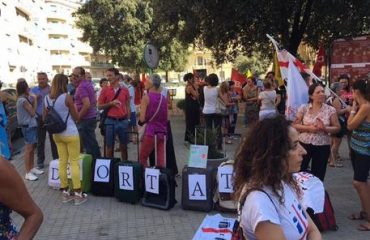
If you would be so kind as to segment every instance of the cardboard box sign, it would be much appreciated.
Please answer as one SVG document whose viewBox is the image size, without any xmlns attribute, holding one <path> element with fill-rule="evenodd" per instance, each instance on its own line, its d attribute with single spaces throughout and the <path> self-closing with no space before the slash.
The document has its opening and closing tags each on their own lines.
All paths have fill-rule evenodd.
<svg viewBox="0 0 370 240">
<path fill-rule="evenodd" d="M 133 191 L 134 189 L 134 182 L 133 167 L 131 166 L 119 166 L 118 170 L 119 182 L 119 188 L 123 190 L 129 190 Z"/>
<path fill-rule="evenodd" d="M 155 194 L 159 194 L 159 177 L 160 171 L 159 169 L 147 168 L 145 170 L 145 188 L 146 192 L 154 193 Z"/>
<path fill-rule="evenodd" d="M 60 187 L 59 168 L 59 160 L 52 160 L 54 161 L 50 161 L 49 172 L 48 181 L 50 186 L 59 187 Z M 82 160 L 83 159 L 79 160 L 80 172 L 80 179 L 82 182 L 83 172 L 83 164 Z M 68 179 L 72 179 L 71 178 L 70 164 L 68 162 L 67 167 L 67 175 Z"/>
<path fill-rule="evenodd" d="M 206 179 L 206 175 L 198 174 L 193 174 L 188 176 L 188 186 L 189 196 L 189 200 L 207 200 L 207 192 Z"/>
<path fill-rule="evenodd" d="M 110 179 L 110 166 L 111 160 L 109 159 L 96 159 L 95 167 L 94 172 L 94 182 L 103 182 L 108 183 Z"/>
<path fill-rule="evenodd" d="M 224 165 L 226 166 L 222 166 L 218 167 L 217 177 L 218 181 L 218 189 L 220 193 L 233 193 L 234 191 L 233 174 L 234 176 L 233 170 L 233 166 L 231 165 Z"/>
</svg>

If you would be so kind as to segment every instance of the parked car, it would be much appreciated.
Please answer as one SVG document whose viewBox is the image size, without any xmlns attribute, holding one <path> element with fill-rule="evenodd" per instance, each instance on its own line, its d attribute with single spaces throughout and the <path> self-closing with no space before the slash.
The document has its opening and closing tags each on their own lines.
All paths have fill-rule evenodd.
<svg viewBox="0 0 370 240">
<path fill-rule="evenodd" d="M 6 89 L 0 90 L 8 96 L 6 101 L 4 105 L 5 106 L 5 110 L 7 114 L 8 120 L 8 128 L 10 132 L 10 136 L 13 138 L 16 135 L 18 127 L 17 117 L 16 110 L 16 90 L 11 88 Z"/>
</svg>

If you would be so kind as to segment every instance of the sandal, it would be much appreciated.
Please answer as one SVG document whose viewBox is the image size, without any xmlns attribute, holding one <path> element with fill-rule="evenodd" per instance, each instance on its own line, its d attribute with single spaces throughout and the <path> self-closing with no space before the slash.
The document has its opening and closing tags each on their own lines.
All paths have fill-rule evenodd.
<svg viewBox="0 0 370 240">
<path fill-rule="evenodd" d="M 370 231 L 370 222 L 366 221 L 368 222 L 362 223 L 357 227 L 357 230 L 362 231 Z"/>
<path fill-rule="evenodd" d="M 329 166 L 332 167 L 341 168 L 345 166 L 341 163 L 337 163 L 333 164 L 329 163 Z"/>
<path fill-rule="evenodd" d="M 367 213 L 363 211 L 358 212 L 360 213 L 354 213 L 348 216 L 347 218 L 351 220 L 363 220 L 367 218 Z"/>
<path fill-rule="evenodd" d="M 339 168 L 341 168 L 345 166 L 341 163 L 336 163 L 335 166 Z"/>
</svg>

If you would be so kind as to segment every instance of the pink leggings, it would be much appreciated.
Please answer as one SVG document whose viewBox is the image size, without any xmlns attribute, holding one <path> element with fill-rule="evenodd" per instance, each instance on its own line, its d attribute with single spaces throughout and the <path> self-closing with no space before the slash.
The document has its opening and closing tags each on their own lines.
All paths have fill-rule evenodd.
<svg viewBox="0 0 370 240">
<path fill-rule="evenodd" d="M 144 135 L 144 136 L 141 142 L 140 153 L 140 163 L 144 166 L 142 167 L 147 167 L 148 165 L 148 158 L 151 152 L 153 151 L 155 143 L 155 139 L 154 136 L 150 136 Z M 164 168 L 165 167 L 164 156 L 164 139 L 158 138 L 157 138 L 157 161 L 156 166 Z"/>
</svg>

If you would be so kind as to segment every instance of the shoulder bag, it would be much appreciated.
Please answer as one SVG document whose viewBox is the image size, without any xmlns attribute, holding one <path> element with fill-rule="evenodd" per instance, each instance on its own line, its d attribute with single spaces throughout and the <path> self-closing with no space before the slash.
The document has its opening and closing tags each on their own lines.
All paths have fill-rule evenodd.
<svg viewBox="0 0 370 240">
<path fill-rule="evenodd" d="M 161 98 L 158 106 L 155 113 L 153 115 L 148 121 L 144 123 L 140 128 L 140 125 L 138 130 L 139 140 L 142 141 L 143 137 L 144 136 L 147 123 L 152 121 L 154 119 L 158 112 L 161 106 L 162 101 L 163 97 L 162 93 L 161 96 Z"/>
<path fill-rule="evenodd" d="M 105 136 L 105 123 L 106 119 L 108 116 L 108 111 L 109 111 L 111 107 L 107 107 L 109 108 L 104 109 L 102 113 L 100 115 L 100 120 L 99 124 L 100 132 L 102 136 Z M 110 101 L 114 101 L 118 96 L 121 90 L 121 88 L 119 88 L 117 92 L 115 94 L 112 100 Z"/>
</svg>

